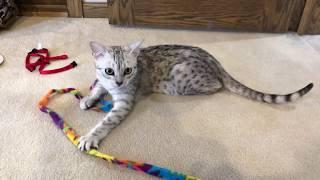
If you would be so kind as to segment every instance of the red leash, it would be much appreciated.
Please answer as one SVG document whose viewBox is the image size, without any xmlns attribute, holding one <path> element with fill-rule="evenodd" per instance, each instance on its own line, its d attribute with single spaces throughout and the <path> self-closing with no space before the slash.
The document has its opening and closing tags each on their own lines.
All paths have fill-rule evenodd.
<svg viewBox="0 0 320 180">
<path fill-rule="evenodd" d="M 69 70 L 77 66 L 77 63 L 74 61 L 68 65 L 61 68 L 54 69 L 50 70 L 44 70 L 45 67 L 49 64 L 50 64 L 50 61 L 65 60 L 69 57 L 67 55 L 55 56 L 51 57 L 50 58 L 48 49 L 43 48 L 41 49 L 34 49 L 30 52 L 28 54 L 25 61 L 25 67 L 31 72 L 32 72 L 37 68 L 35 67 L 39 66 L 39 70 L 40 74 L 52 74 L 61 72 Z M 38 59 L 36 62 L 32 63 L 30 61 L 31 57 L 38 57 Z"/>
</svg>

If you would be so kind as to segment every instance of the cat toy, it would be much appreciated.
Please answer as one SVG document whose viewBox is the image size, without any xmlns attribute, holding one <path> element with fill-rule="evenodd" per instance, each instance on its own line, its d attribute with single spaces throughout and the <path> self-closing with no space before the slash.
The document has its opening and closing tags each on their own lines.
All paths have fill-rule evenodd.
<svg viewBox="0 0 320 180">
<path fill-rule="evenodd" d="M 162 167 L 146 163 L 133 161 L 129 160 L 120 159 L 107 154 L 102 153 L 95 149 L 92 149 L 85 152 L 88 154 L 100 158 L 112 164 L 115 164 L 130 169 L 148 174 L 156 177 L 168 180 L 199 180 L 199 178 L 191 176 Z M 49 114 L 52 120 L 57 127 L 62 130 L 66 137 L 77 147 L 79 140 L 79 136 L 74 129 L 67 124 L 56 112 L 48 108 L 47 106 L 49 102 L 50 98 L 58 94 L 62 94 L 69 93 L 75 96 L 76 99 L 81 100 L 82 97 L 79 91 L 73 88 L 68 88 L 64 89 L 52 89 L 45 95 L 41 99 L 38 104 L 39 109 L 43 112 Z M 110 101 L 102 100 L 97 104 L 101 104 L 90 109 L 99 112 L 108 112 L 112 107 L 112 102 Z"/>
</svg>

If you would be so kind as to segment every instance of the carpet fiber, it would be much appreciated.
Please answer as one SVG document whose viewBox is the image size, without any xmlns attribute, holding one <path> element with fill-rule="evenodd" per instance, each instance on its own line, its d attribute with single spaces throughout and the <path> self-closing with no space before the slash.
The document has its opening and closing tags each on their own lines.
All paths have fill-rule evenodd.
<svg viewBox="0 0 320 180">
<path fill-rule="evenodd" d="M 0 54 L 4 55 L 6 60 L 0 67 L 0 179 L 122 179 L 154 179 L 143 174 L 111 165 L 100 159 L 88 156 L 77 150 L 54 125 L 48 117 L 37 109 L 37 101 L 48 89 L 57 88 L 75 87 L 87 95 L 90 84 L 95 80 L 93 61 L 88 43 L 93 40 L 112 45 L 124 44 L 141 39 L 145 40 L 145 46 L 160 44 L 180 44 L 198 46 L 213 54 L 222 64 L 228 72 L 241 82 L 255 89 L 271 93 L 288 93 L 303 87 L 310 82 L 316 83 L 314 89 L 302 99 L 293 103 L 282 105 L 270 105 L 252 101 L 227 92 L 223 92 L 210 96 L 172 97 L 156 94 L 147 97 L 138 103 L 130 116 L 101 143 L 100 150 L 118 157 L 147 162 L 181 171 L 205 179 L 231 179 L 236 180 L 247 179 L 270 180 L 303 179 L 310 180 L 320 178 L 320 83 L 320 36 L 299 37 L 295 34 L 273 34 L 218 32 L 115 27 L 109 25 L 106 19 L 35 18 L 22 17 L 11 29 L 0 32 Z M 31 49 L 36 47 L 39 41 L 44 47 L 49 49 L 52 55 L 59 55 L 65 52 L 70 56 L 69 60 L 50 64 L 49 68 L 61 67 L 75 60 L 79 65 L 73 70 L 53 75 L 41 75 L 37 72 L 29 72 L 24 67 L 24 58 Z M 105 114 L 80 110 L 76 100 L 71 96 L 64 95 L 53 100 L 50 106 L 55 110 L 81 134 L 86 134 Z"/>
</svg>

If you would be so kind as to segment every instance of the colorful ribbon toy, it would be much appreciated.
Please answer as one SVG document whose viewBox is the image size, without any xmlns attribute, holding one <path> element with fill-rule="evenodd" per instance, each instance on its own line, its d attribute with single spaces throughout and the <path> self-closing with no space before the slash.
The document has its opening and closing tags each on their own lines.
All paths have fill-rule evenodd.
<svg viewBox="0 0 320 180">
<path fill-rule="evenodd" d="M 48 49 L 43 48 L 41 49 L 34 49 L 30 52 L 28 54 L 25 61 L 25 67 L 31 72 L 32 72 L 37 68 L 35 67 L 39 66 L 39 70 L 40 74 L 52 74 L 61 72 L 69 70 L 77 66 L 77 63 L 74 61 L 68 65 L 61 68 L 54 69 L 50 70 L 44 70 L 44 68 L 51 62 L 49 61 L 65 60 L 69 57 L 67 55 L 55 56 L 51 57 L 50 58 Z M 32 64 L 31 59 L 33 57 L 38 57 L 38 58 L 35 63 L 34 61 Z"/>
<path fill-rule="evenodd" d="M 139 162 L 127 160 L 119 159 L 110 155 L 102 153 L 94 149 L 85 152 L 88 154 L 100 158 L 110 163 L 118 165 L 130 169 L 141 172 L 160 178 L 168 180 L 200 180 L 196 177 L 186 175 L 179 172 L 173 171 L 169 169 L 150 164 Z M 79 91 L 73 88 L 68 88 L 66 89 L 53 89 L 49 91 L 46 95 L 42 97 L 38 104 L 39 109 L 43 112 L 49 114 L 49 115 L 56 126 L 61 129 L 68 139 L 76 146 L 78 145 L 78 140 L 80 136 L 76 133 L 74 129 L 69 126 L 57 113 L 47 107 L 50 98 L 57 94 L 61 94 L 70 93 L 74 95 L 79 101 L 82 97 Z M 91 109 L 100 112 L 108 112 L 112 107 L 111 101 L 103 101 L 101 107 L 98 106 Z"/>
</svg>

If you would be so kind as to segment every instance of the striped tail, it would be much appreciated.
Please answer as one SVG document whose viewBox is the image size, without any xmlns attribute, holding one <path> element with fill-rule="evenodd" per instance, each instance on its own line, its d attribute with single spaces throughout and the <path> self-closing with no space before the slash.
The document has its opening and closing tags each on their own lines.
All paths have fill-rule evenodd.
<svg viewBox="0 0 320 180">
<path fill-rule="evenodd" d="M 288 94 L 284 95 L 270 94 L 265 93 L 254 90 L 242 84 L 233 78 L 229 75 L 223 77 L 222 80 L 226 89 L 234 93 L 245 97 L 254 100 L 269 103 L 273 103 L 278 104 L 290 102 L 294 101 L 300 98 L 309 92 L 313 87 L 313 83 L 308 84 L 307 86 L 295 92 Z"/>
</svg>

